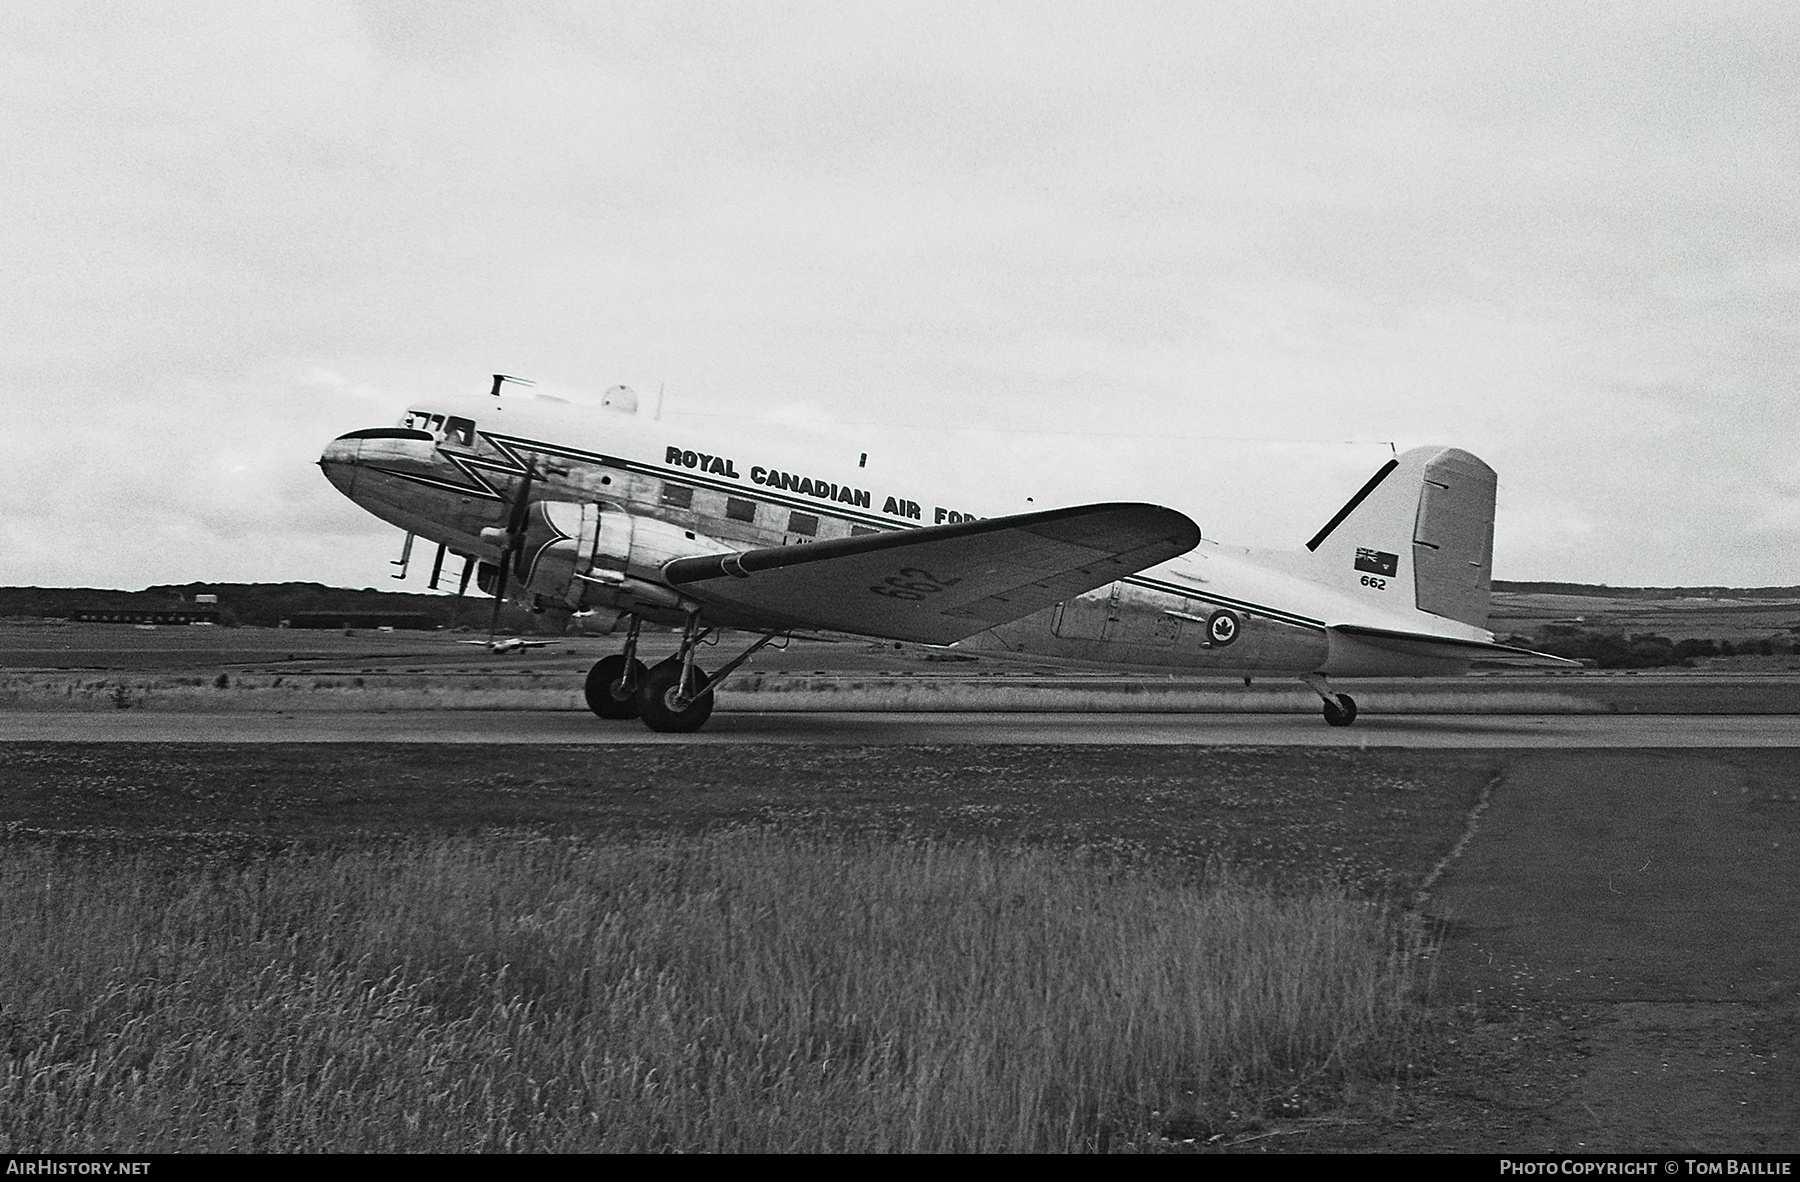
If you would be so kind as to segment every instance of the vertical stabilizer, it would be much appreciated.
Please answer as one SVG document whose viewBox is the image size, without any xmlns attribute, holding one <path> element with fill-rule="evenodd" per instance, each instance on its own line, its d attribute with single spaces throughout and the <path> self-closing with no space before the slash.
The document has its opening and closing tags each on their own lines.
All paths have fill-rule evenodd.
<svg viewBox="0 0 1800 1182">
<path fill-rule="evenodd" d="M 1314 555 L 1314 577 L 1388 608 L 1416 607 L 1419 611 L 1478 627 L 1486 627 L 1491 587 L 1491 556 L 1497 478 L 1492 469 L 1474 455 L 1456 448 L 1426 447 L 1409 450 L 1383 467 L 1306 546 Z"/>
<path fill-rule="evenodd" d="M 1444 449 L 1426 464 L 1413 539 L 1415 596 L 1418 610 L 1482 627 L 1487 625 L 1491 592 L 1492 547 L 1497 483 L 1496 473 L 1473 454 L 1456 449 Z"/>
</svg>

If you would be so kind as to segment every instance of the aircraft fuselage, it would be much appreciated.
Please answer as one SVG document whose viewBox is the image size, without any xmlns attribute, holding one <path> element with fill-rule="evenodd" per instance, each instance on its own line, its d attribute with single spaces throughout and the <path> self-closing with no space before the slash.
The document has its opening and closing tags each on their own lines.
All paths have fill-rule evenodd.
<svg viewBox="0 0 1800 1182">
<path fill-rule="evenodd" d="M 541 399 L 466 396 L 436 399 L 408 413 L 405 426 L 353 432 L 329 444 L 320 463 L 328 478 L 357 504 L 388 522 L 492 568 L 501 561 L 510 516 L 523 491 L 533 503 L 594 507 L 630 522 L 637 545 L 660 559 L 813 543 L 1017 513 L 976 492 L 952 495 L 872 478 L 857 456 L 744 434 L 721 440 L 617 411 L 579 409 Z M 1398 566 L 1411 555 L 1379 554 L 1394 575 L 1370 574 L 1328 585 L 1299 573 L 1310 556 L 1235 549 L 1205 540 L 1187 554 L 957 641 L 960 650 L 1094 667 L 1234 674 L 1431 675 L 1463 671 L 1468 659 L 1439 647 L 1372 642 L 1332 629 L 1341 620 L 1355 620 L 1367 630 L 1417 633 L 1420 615 Z M 635 557 L 590 575 L 514 596 L 557 611 L 618 611 L 669 624 L 682 620 L 683 601 Z M 709 607 L 709 623 L 755 630 L 796 630 L 792 618 Z M 1477 625 L 1431 617 L 1431 630 L 1452 641 L 1491 642 L 1491 634 Z M 931 594 L 933 571 L 917 570 L 897 579 L 890 593 L 900 597 Z M 581 532 L 570 510 L 542 527 L 565 540 Z"/>
</svg>

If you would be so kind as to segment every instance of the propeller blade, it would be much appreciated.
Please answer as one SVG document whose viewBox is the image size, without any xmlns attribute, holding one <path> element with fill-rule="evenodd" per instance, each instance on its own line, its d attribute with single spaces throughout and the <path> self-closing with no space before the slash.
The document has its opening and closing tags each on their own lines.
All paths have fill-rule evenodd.
<svg viewBox="0 0 1800 1182">
<path fill-rule="evenodd" d="M 515 546 L 522 546 L 524 530 L 529 510 L 529 497 L 531 485 L 535 475 L 534 465 L 527 464 L 512 505 L 507 528 Z"/>
<path fill-rule="evenodd" d="M 500 614 L 505 598 L 515 556 L 522 555 L 530 506 L 529 497 L 532 483 L 535 476 L 535 466 L 527 462 L 509 512 L 506 543 L 502 550 L 495 585 L 495 599 L 490 622 L 490 644 L 497 633 Z"/>
<path fill-rule="evenodd" d="M 512 548 L 510 544 L 501 554 L 495 586 L 495 596 L 490 621 L 490 643 L 497 633 L 501 610 L 505 600 L 506 582 L 509 576 Z"/>
</svg>

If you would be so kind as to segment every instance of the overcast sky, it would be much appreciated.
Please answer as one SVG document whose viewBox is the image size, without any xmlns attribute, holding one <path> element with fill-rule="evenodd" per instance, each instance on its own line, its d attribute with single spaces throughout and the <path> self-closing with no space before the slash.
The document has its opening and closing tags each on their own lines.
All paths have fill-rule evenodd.
<svg viewBox="0 0 1800 1182">
<path fill-rule="evenodd" d="M 1387 444 L 1449 443 L 1476 452 L 1501 473 L 1495 577 L 1635 584 L 1800 584 L 1800 4 L 1770 3 L 748 3 L 13 3 L 0 10 L 0 345 L 1 583 L 139 588 L 155 582 L 304 580 L 385 588 L 400 535 L 349 503 L 312 466 L 325 442 L 442 391 L 479 391 L 501 370 L 565 393 L 661 389 L 670 431 L 735 431 L 758 419 L 864 438 L 890 472 L 958 468 L 1049 501 L 1144 498 L 1185 509 L 1209 537 L 1251 544 L 1301 544 L 1389 454 Z"/>
</svg>

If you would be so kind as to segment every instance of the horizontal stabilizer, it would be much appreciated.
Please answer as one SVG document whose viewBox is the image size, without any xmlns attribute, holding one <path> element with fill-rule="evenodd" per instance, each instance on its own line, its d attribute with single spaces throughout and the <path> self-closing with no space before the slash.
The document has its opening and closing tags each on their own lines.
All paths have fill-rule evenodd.
<svg viewBox="0 0 1800 1182">
<path fill-rule="evenodd" d="M 1579 661 L 1495 642 L 1458 638 L 1356 625 L 1341 624 L 1332 626 L 1330 630 L 1354 637 L 1361 641 L 1405 655 L 1487 660 L 1498 660 L 1580 667 Z"/>
</svg>

